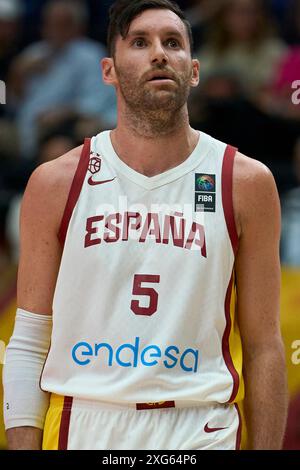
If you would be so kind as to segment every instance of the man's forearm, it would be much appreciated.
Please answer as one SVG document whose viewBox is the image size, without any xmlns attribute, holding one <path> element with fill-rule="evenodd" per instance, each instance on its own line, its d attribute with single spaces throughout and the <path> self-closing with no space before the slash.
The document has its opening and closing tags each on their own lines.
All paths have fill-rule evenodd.
<svg viewBox="0 0 300 470">
<path fill-rule="evenodd" d="M 49 406 L 49 393 L 41 390 L 39 382 L 49 347 L 52 327 L 52 320 L 51 316 L 32 313 L 18 308 L 16 314 L 15 324 L 13 334 L 6 349 L 6 358 L 3 373 L 4 405 L 3 410 L 5 427 L 7 431 L 9 449 L 16 450 L 30 449 L 35 450 L 41 449 L 42 437 L 42 431 Z"/>
<path fill-rule="evenodd" d="M 43 432 L 41 429 L 30 427 L 19 427 L 15 428 L 7 429 L 6 433 L 8 444 L 9 450 L 42 450 L 42 440 Z"/>
<path fill-rule="evenodd" d="M 245 410 L 246 424 L 248 432 L 248 449 L 257 450 L 261 449 L 274 450 L 281 449 L 283 441 L 286 423 L 288 400 L 286 373 L 286 368 L 283 348 L 279 340 L 277 345 L 275 344 L 258 352 L 253 352 L 249 354 L 245 354 L 244 365 L 245 389 Z"/>
</svg>

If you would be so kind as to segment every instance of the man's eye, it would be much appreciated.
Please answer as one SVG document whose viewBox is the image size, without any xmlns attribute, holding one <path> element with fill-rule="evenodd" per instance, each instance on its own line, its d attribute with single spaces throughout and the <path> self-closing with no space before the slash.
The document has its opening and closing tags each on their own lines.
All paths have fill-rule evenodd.
<svg viewBox="0 0 300 470">
<path fill-rule="evenodd" d="M 134 45 L 139 48 L 144 47 L 145 43 L 145 40 L 143 39 L 137 39 L 134 41 Z"/>
<path fill-rule="evenodd" d="M 180 46 L 179 45 L 178 41 L 174 39 L 171 39 L 167 41 L 168 45 L 172 48 L 176 48 Z"/>
</svg>

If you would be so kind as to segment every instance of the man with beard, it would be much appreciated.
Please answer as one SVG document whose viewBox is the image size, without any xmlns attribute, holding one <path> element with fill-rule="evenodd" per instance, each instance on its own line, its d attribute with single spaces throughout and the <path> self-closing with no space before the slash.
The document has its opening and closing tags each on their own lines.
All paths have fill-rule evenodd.
<svg viewBox="0 0 300 470">
<path fill-rule="evenodd" d="M 277 449 L 281 447 L 285 423 L 287 401 L 284 356 L 279 325 L 279 294 L 280 276 L 278 250 L 280 226 L 279 202 L 273 178 L 266 166 L 241 154 L 234 148 L 190 127 L 187 104 L 190 87 L 199 85 L 199 62 L 192 59 L 192 38 L 190 26 L 176 4 L 167 0 L 119 0 L 112 6 L 108 39 L 110 57 L 102 60 L 103 78 L 106 84 L 114 86 L 117 94 L 118 122 L 115 130 L 103 132 L 57 160 L 41 165 L 30 178 L 21 210 L 21 252 L 18 283 L 18 308 L 14 333 L 7 349 L 5 372 L 5 419 L 10 448 L 53 449 L 240 449 L 242 439 L 247 449 Z"/>
</svg>

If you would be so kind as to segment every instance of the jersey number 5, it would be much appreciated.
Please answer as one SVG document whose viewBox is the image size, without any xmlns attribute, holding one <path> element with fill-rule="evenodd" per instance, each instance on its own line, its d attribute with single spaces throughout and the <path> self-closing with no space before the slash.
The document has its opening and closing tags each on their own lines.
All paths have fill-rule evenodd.
<svg viewBox="0 0 300 470">
<path fill-rule="evenodd" d="M 142 283 L 153 283 L 158 284 L 160 281 L 160 275 L 149 275 L 135 274 L 134 279 L 132 295 L 145 296 L 149 297 L 149 303 L 148 307 L 144 307 L 140 306 L 140 300 L 131 300 L 131 309 L 135 315 L 143 315 L 150 316 L 154 314 L 157 310 L 158 304 L 158 292 L 154 288 L 142 286 Z"/>
</svg>

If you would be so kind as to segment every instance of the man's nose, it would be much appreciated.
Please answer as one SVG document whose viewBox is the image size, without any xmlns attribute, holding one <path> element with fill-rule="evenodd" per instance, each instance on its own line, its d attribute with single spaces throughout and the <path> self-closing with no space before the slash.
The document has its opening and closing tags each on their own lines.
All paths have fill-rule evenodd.
<svg viewBox="0 0 300 470">
<path fill-rule="evenodd" d="M 160 41 L 158 41 L 154 43 L 151 50 L 151 60 L 152 64 L 164 64 L 164 65 L 168 63 L 168 57 L 163 46 Z"/>
</svg>

